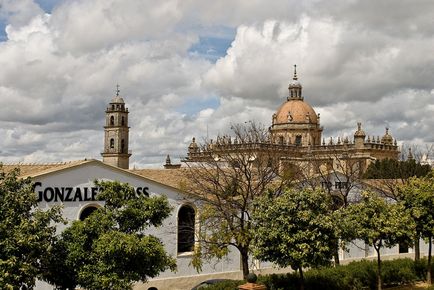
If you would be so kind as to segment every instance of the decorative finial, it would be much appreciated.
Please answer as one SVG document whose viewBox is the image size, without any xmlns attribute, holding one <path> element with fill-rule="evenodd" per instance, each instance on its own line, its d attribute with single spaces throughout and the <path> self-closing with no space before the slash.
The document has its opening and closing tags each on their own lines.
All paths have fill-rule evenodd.
<svg viewBox="0 0 434 290">
<path fill-rule="evenodd" d="M 386 135 L 388 135 L 389 129 L 388 127 L 384 128 L 386 129 Z"/>
<path fill-rule="evenodd" d="M 296 68 L 296 64 L 294 64 L 294 73 L 293 80 L 297 80 L 298 79 L 297 74 Z"/>
<path fill-rule="evenodd" d="M 359 132 L 361 129 L 361 122 L 359 122 L 357 123 L 358 129 Z"/>
<path fill-rule="evenodd" d="M 414 158 L 412 152 L 411 147 L 409 147 L 408 154 L 408 155 L 407 159 L 410 160 L 414 160 Z"/>
<path fill-rule="evenodd" d="M 118 83 L 116 86 L 116 95 L 118 98 L 120 91 L 119 87 L 120 88 L 119 84 Z"/>
</svg>

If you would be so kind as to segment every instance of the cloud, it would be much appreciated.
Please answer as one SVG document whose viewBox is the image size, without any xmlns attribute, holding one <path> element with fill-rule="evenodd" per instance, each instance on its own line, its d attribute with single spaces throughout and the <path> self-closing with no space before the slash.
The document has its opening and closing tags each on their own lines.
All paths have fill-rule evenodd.
<svg viewBox="0 0 434 290">
<path fill-rule="evenodd" d="M 4 19 L 6 23 L 15 26 L 19 26 L 26 25 L 30 21 L 36 16 L 44 13 L 42 9 L 35 3 L 31 0 L 0 0 L 0 19 Z"/>
<path fill-rule="evenodd" d="M 0 18 L 7 23 L 6 40 L 0 43 L 0 97 L 5 105 L 0 108 L 0 156 L 2 161 L 58 161 L 89 157 L 98 158 L 103 146 L 104 109 L 114 94 L 115 86 L 118 82 L 130 113 L 130 147 L 133 151 L 131 165 L 161 167 L 168 153 L 176 163 L 184 155 L 193 136 L 200 140 L 229 132 L 232 123 L 256 121 L 268 126 L 271 122 L 271 116 L 286 99 L 288 83 L 292 76 L 292 65 L 296 64 L 306 100 L 320 113 L 325 136 L 353 135 L 357 121 L 362 121 L 367 134 L 382 135 L 387 125 L 397 139 L 410 143 L 415 140 L 429 142 L 434 140 L 432 115 L 434 106 L 433 88 L 434 70 L 433 5 L 431 1 L 419 1 L 417 5 L 409 5 L 404 1 L 395 1 L 392 8 L 384 1 L 360 1 L 271 1 L 198 1 L 78 0 L 62 1 L 47 14 L 31 0 L 1 0 Z M 203 53 L 202 48 L 213 49 L 217 50 Z"/>
</svg>

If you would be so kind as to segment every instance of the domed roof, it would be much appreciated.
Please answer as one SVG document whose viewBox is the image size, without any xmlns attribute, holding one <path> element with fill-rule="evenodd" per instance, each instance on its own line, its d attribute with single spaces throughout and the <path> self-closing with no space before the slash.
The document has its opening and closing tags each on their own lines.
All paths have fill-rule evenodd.
<svg viewBox="0 0 434 290">
<path fill-rule="evenodd" d="M 381 139 L 381 143 L 388 144 L 392 144 L 393 142 L 393 138 L 389 133 L 389 128 L 386 128 L 386 132 L 384 136 Z"/>
<path fill-rule="evenodd" d="M 116 95 L 112 98 L 111 103 L 125 103 L 123 98 L 119 95 L 120 92 L 119 87 L 120 87 L 118 83 L 116 86 Z"/>
<path fill-rule="evenodd" d="M 357 123 L 358 127 L 357 131 L 354 133 L 354 137 L 365 137 L 366 135 L 367 134 L 363 131 L 361 127 L 361 123 L 359 123 L 361 122 Z"/>
<path fill-rule="evenodd" d="M 290 99 L 280 106 L 276 114 L 275 124 L 295 122 L 298 123 L 318 123 L 318 118 L 316 113 L 312 107 L 301 99 Z"/>
<path fill-rule="evenodd" d="M 125 103 L 124 100 L 121 96 L 117 95 L 116 96 L 115 95 L 111 101 L 111 103 Z"/>
</svg>

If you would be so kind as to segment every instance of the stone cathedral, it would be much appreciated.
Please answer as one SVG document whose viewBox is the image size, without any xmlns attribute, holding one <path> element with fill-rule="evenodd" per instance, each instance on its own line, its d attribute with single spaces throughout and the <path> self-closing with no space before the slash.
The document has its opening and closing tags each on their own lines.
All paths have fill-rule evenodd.
<svg viewBox="0 0 434 290">
<path fill-rule="evenodd" d="M 400 153 L 396 141 L 391 135 L 387 127 L 385 133 L 382 137 L 367 136 L 359 122 L 352 138 L 342 137 L 326 140 L 322 139 L 323 128 L 320 124 L 320 116 L 304 98 L 302 92 L 302 86 L 298 79 L 295 65 L 293 78 L 288 87 L 288 95 L 286 99 L 273 115 L 271 125 L 269 129 L 269 137 L 267 141 L 258 142 L 254 140 L 241 142 L 228 136 L 218 136 L 214 143 L 211 139 L 211 146 L 203 147 L 193 139 L 188 148 L 187 156 L 183 161 L 190 162 L 199 162 L 209 156 L 218 155 L 220 151 L 233 150 L 240 151 L 255 148 L 258 152 L 266 150 L 275 151 L 283 163 L 298 164 L 321 160 L 328 164 L 317 163 L 317 169 L 323 165 L 330 168 L 337 160 L 347 163 L 357 164 L 359 172 L 363 172 L 372 161 L 384 159 L 398 159 Z"/>
</svg>

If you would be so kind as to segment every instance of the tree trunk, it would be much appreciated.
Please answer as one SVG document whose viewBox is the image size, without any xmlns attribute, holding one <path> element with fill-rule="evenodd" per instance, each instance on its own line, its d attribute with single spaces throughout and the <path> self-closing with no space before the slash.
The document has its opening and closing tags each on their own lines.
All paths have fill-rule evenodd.
<svg viewBox="0 0 434 290">
<path fill-rule="evenodd" d="M 414 244 L 415 254 L 415 261 L 419 261 L 420 259 L 420 237 L 418 233 L 417 234 L 415 238 Z"/>
<path fill-rule="evenodd" d="M 377 288 L 378 290 L 382 290 L 382 286 L 381 269 L 381 264 L 380 251 L 380 247 L 377 248 L 374 244 L 374 249 L 376 250 L 377 254 Z"/>
<path fill-rule="evenodd" d="M 299 269 L 300 279 L 300 290 L 304 290 L 305 287 L 304 278 L 302 267 L 300 265 Z"/>
<path fill-rule="evenodd" d="M 239 249 L 241 257 L 241 262 L 243 274 L 243 278 L 244 280 L 246 279 L 248 274 L 249 274 L 248 254 L 248 250 L 244 248 L 240 248 L 242 249 Z"/>
<path fill-rule="evenodd" d="M 335 243 L 335 248 L 333 254 L 334 261 L 335 265 L 336 266 L 340 264 L 339 255 L 339 240 L 336 240 Z"/>
<path fill-rule="evenodd" d="M 427 273 L 427 281 L 428 285 L 431 285 L 432 283 L 431 272 L 432 254 L 432 236 L 430 236 L 428 240 L 428 263 L 427 268 L 428 266 Z"/>
</svg>

